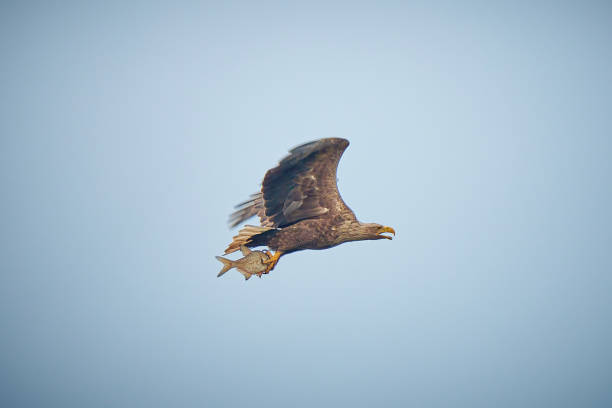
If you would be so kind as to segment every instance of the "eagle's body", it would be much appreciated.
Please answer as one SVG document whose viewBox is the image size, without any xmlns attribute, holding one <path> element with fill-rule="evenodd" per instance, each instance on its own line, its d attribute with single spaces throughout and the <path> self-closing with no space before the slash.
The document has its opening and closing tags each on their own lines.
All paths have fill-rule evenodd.
<svg viewBox="0 0 612 408">
<path fill-rule="evenodd" d="M 307 249 L 327 249 L 345 242 L 344 237 L 344 232 L 350 228 L 350 221 L 334 225 L 330 223 L 330 219 L 309 219 L 301 221 L 281 229 L 274 229 L 254 236 L 250 242 L 251 246 L 267 246 L 271 249 L 277 251 L 282 251 L 286 253 Z"/>
<path fill-rule="evenodd" d="M 225 251 L 226 254 L 238 250 L 242 244 L 248 247 L 267 246 L 276 252 L 271 259 L 270 271 L 281 255 L 305 249 L 326 249 L 350 241 L 371 239 L 392 238 L 381 233 L 388 232 L 395 233 L 392 228 L 376 224 L 360 223 L 339 195 L 336 182 L 336 173 L 339 160 L 349 143 L 346 139 L 330 138 L 311 142 L 292 149 L 289 155 L 279 162 L 278 166 L 267 172 L 262 183 L 261 192 L 253 195 L 251 200 L 239 205 L 237 211 L 229 218 L 233 227 L 256 214 L 260 217 L 261 226 L 245 226 L 234 239 Z"/>
</svg>

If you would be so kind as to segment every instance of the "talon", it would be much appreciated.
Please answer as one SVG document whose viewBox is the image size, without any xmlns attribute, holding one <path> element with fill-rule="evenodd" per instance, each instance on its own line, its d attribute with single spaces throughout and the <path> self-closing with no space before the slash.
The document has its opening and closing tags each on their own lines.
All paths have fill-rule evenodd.
<svg viewBox="0 0 612 408">
<path fill-rule="evenodd" d="M 277 251 L 267 260 L 263 261 L 267 266 L 263 274 L 268 274 L 275 266 L 283 253 L 282 251 Z"/>
</svg>

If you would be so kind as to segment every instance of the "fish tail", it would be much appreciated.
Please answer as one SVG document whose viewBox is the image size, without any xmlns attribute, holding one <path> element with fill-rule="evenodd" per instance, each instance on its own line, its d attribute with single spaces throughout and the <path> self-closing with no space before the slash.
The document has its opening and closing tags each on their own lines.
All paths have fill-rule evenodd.
<svg viewBox="0 0 612 408">
<path fill-rule="evenodd" d="M 228 259 L 218 256 L 216 256 L 216 259 L 223 263 L 223 267 L 219 273 L 218 273 L 217 277 L 221 276 L 233 267 L 234 267 L 234 262 Z"/>
</svg>

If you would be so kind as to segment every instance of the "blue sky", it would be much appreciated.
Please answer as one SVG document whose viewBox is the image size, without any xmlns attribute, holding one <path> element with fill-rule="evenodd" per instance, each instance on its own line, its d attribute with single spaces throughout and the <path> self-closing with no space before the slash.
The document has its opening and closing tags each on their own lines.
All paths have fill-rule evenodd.
<svg viewBox="0 0 612 408">
<path fill-rule="evenodd" d="M 612 401 L 611 198 L 612 10 L 605 2 L 567 3 L 550 2 L 460 3 L 346 2 L 297 4 L 236 2 L 100 4 L 15 2 L 1 5 L 2 79 L 0 173 L 3 188 L 0 303 L 0 393 L 3 406 L 88 407 L 129 406 L 411 406 L 428 407 L 609 406 Z M 322 137 L 345 137 L 351 141 L 338 171 L 340 193 L 361 220 L 395 227 L 395 240 L 351 243 L 324 251 L 304 251 L 284 257 L 270 276 L 245 282 L 236 271 L 216 279 L 221 264 L 216 260 L 236 232 L 225 224 L 233 206 L 258 190 L 263 175 L 293 146 Z"/>
</svg>

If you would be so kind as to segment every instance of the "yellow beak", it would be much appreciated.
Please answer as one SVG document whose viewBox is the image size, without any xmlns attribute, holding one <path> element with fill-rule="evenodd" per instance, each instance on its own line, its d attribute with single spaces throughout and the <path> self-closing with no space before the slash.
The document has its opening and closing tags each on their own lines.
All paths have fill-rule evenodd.
<svg viewBox="0 0 612 408">
<path fill-rule="evenodd" d="M 378 233 L 380 236 L 391 240 L 392 238 L 391 236 L 383 235 L 381 234 L 388 232 L 388 233 L 392 233 L 395 237 L 395 230 L 392 228 L 387 226 L 383 226 L 379 231 Z"/>
</svg>

